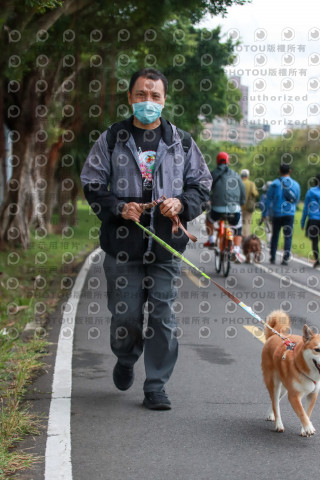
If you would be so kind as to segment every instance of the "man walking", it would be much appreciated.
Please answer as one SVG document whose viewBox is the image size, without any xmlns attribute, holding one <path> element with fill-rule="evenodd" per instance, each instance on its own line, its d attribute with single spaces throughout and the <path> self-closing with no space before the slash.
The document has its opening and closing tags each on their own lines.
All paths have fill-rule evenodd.
<svg viewBox="0 0 320 480">
<path fill-rule="evenodd" d="M 290 177 L 291 170 L 288 164 L 280 164 L 280 178 L 275 179 L 270 186 L 267 193 L 267 198 L 261 218 L 265 219 L 271 205 L 272 212 L 272 233 L 270 255 L 270 263 L 275 264 L 276 253 L 281 229 L 283 229 L 284 241 L 284 249 L 282 265 L 286 266 L 290 257 L 293 231 L 294 219 L 297 205 L 300 199 L 300 185 Z"/>
<path fill-rule="evenodd" d="M 133 111 L 133 116 L 108 128 L 93 146 L 82 170 L 81 179 L 87 200 L 101 221 L 100 238 L 101 247 L 105 252 L 104 268 L 107 281 L 108 307 L 112 315 L 110 333 L 111 347 L 118 360 L 113 371 L 113 380 L 116 387 L 123 391 L 130 388 L 134 380 L 134 365 L 143 352 L 146 374 L 143 405 L 150 409 L 171 409 L 171 403 L 165 390 L 165 385 L 173 371 L 178 356 L 178 344 L 176 336 L 177 323 L 172 307 L 177 294 L 176 281 L 180 273 L 180 261 L 144 234 L 134 222 L 139 222 L 152 230 L 176 250 L 184 252 L 189 237 L 180 229 L 174 234 L 171 219 L 178 216 L 183 226 L 200 214 L 206 206 L 211 185 L 211 175 L 200 151 L 191 137 L 160 116 L 166 100 L 168 84 L 166 77 L 159 71 L 150 68 L 140 70 L 133 75 L 129 83 L 128 101 Z M 157 205 L 150 210 L 145 210 L 142 205 L 153 202 Z M 148 327 L 144 326 L 145 305 L 148 312 Z M 166 197 L 165 201 L 155 203 L 162 196 Z"/>
<path fill-rule="evenodd" d="M 251 234 L 252 218 L 253 213 L 255 209 L 255 202 L 259 195 L 259 193 L 256 187 L 255 183 L 249 180 L 250 172 L 248 169 L 243 169 L 240 174 L 242 180 L 245 187 L 246 193 L 246 200 L 242 207 L 242 224 L 243 222 L 242 232 L 243 238 Z"/>
</svg>

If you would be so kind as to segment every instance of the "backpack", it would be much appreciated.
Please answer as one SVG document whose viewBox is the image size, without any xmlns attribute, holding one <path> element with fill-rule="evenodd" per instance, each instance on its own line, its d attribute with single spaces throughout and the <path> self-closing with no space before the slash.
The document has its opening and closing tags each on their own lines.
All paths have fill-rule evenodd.
<svg viewBox="0 0 320 480">
<path fill-rule="evenodd" d="M 240 176 L 237 174 L 227 166 L 223 167 L 217 175 L 213 175 L 213 172 L 211 173 L 213 180 L 212 186 L 210 192 L 210 199 L 212 206 L 226 207 L 231 204 L 239 204 L 241 195 L 240 184 Z"/>
<path fill-rule="evenodd" d="M 107 131 L 106 138 L 108 145 L 108 149 L 111 156 L 117 142 L 125 142 L 128 138 L 127 131 L 123 129 L 123 125 L 122 122 L 113 124 Z M 191 134 L 177 127 L 177 131 L 181 140 L 182 146 L 185 154 L 187 155 L 191 147 L 192 139 Z"/>
<path fill-rule="evenodd" d="M 285 200 L 290 203 L 296 203 L 297 198 L 294 192 L 290 187 L 291 186 L 285 186 L 281 180 L 280 178 L 280 181 L 284 196 Z"/>
</svg>

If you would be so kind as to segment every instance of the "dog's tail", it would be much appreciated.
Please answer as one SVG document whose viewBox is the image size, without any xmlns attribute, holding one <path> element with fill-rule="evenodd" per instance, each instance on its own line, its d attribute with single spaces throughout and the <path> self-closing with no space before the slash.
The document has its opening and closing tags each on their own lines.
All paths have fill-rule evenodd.
<svg viewBox="0 0 320 480">
<path fill-rule="evenodd" d="M 275 330 L 282 334 L 286 335 L 286 334 L 290 333 L 290 319 L 289 317 L 284 311 L 280 310 L 273 310 L 268 316 L 266 320 L 267 324 Z M 265 325 L 264 331 L 266 339 L 270 337 L 275 334 L 273 333 L 271 329 L 266 326 Z"/>
</svg>

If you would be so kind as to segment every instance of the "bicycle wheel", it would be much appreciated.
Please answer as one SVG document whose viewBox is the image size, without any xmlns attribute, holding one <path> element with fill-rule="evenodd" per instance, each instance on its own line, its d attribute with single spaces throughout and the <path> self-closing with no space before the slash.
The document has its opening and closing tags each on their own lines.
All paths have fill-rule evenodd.
<svg viewBox="0 0 320 480">
<path fill-rule="evenodd" d="M 220 273 L 221 269 L 221 263 L 222 265 L 221 258 L 221 253 L 219 249 L 217 248 L 214 249 L 215 259 L 215 267 L 216 273 Z"/>
<path fill-rule="evenodd" d="M 221 264 L 222 268 L 222 272 L 225 277 L 227 277 L 229 273 L 231 263 L 230 258 L 231 242 L 227 241 L 227 246 L 222 253 Z"/>
</svg>

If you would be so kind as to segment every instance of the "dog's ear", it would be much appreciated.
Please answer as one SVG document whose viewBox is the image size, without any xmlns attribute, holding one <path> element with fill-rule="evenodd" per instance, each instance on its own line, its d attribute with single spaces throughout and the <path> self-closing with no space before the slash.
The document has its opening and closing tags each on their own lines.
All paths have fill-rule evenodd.
<svg viewBox="0 0 320 480">
<path fill-rule="evenodd" d="M 314 335 L 314 332 L 305 324 L 303 328 L 303 338 L 304 342 L 307 342 L 311 340 Z"/>
</svg>

